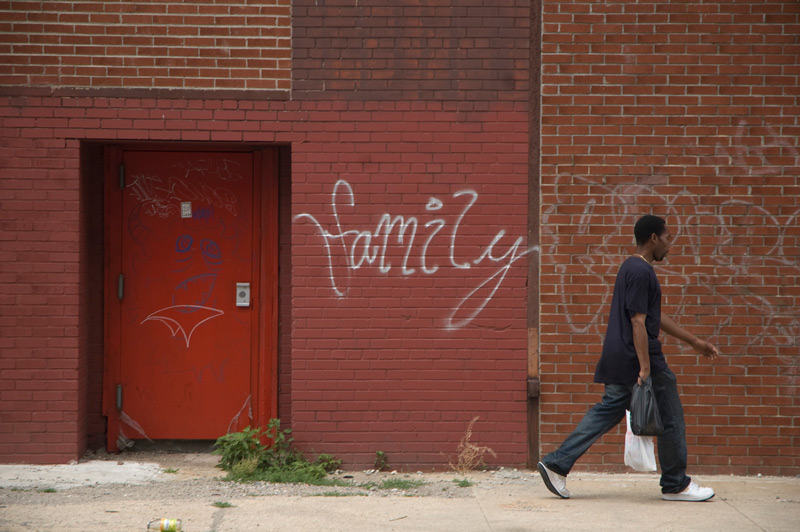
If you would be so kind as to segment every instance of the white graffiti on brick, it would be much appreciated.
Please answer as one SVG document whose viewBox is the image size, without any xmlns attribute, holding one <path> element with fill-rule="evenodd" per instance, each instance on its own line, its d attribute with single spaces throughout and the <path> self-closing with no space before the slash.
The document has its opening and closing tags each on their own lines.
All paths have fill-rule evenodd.
<svg viewBox="0 0 800 532">
<path fill-rule="evenodd" d="M 756 126 L 755 130 L 764 134 L 755 135 L 749 134 L 753 131 L 745 120 L 740 120 L 734 135 L 717 135 L 714 145 L 714 155 L 709 155 L 699 146 L 687 145 L 689 152 L 697 156 L 701 165 L 716 167 L 718 175 L 727 174 L 727 168 L 733 169 L 735 175 L 742 175 L 744 171 L 749 176 L 759 176 L 780 175 L 788 168 L 800 166 L 800 151 L 790 138 L 779 134 L 773 126 Z M 753 142 L 759 138 L 762 142 Z"/>
<path fill-rule="evenodd" d="M 447 232 L 447 220 L 443 217 L 434 217 L 422 223 L 416 216 L 393 215 L 389 213 L 381 214 L 373 228 L 370 222 L 367 227 L 344 228 L 339 207 L 358 208 L 352 186 L 346 180 L 338 180 L 331 193 L 332 227 L 326 227 L 312 214 L 304 213 L 294 216 L 295 221 L 306 220 L 314 226 L 322 240 L 331 287 L 336 297 L 347 297 L 351 276 L 361 267 L 374 266 L 383 274 L 390 272 L 393 266 L 387 256 L 387 249 L 394 245 L 402 246 L 403 254 L 401 263 L 397 265 L 403 277 L 416 274 L 433 275 L 446 266 L 428 258 L 428 251 L 435 238 L 448 238 L 448 266 L 465 271 L 485 262 L 497 266 L 489 276 L 476 278 L 476 286 L 465 295 L 443 321 L 446 329 L 462 328 L 473 321 L 493 298 L 513 265 L 531 252 L 538 251 L 538 247 L 523 247 L 524 237 L 519 237 L 499 251 L 503 241 L 508 239 L 505 229 L 499 231 L 472 261 L 463 259 L 466 247 L 462 248 L 459 236 L 460 229 L 467 223 L 466 218 L 480 196 L 472 189 L 463 189 L 452 194 L 452 199 L 466 198 L 463 208 Z M 444 203 L 436 197 L 430 197 L 424 209 L 429 213 L 435 213 L 443 208 Z M 337 257 L 344 257 L 345 264 L 341 267 L 336 263 Z"/>
<path fill-rule="evenodd" d="M 756 143 L 752 137 L 744 138 L 745 127 L 740 124 L 735 137 L 715 143 L 713 156 L 699 146 L 683 146 L 698 158 L 698 165 L 714 167 L 718 177 L 726 177 L 726 181 L 710 181 L 713 187 L 723 187 L 733 182 L 744 183 L 739 193 L 698 195 L 691 184 L 674 184 L 668 164 L 654 167 L 654 175 L 631 177 L 630 182 L 610 184 L 602 176 L 558 175 L 546 193 L 553 193 L 542 213 L 542 256 L 545 273 L 555 272 L 557 282 L 542 287 L 543 295 L 556 304 L 557 320 L 574 333 L 600 334 L 611 295 L 610 288 L 619 263 L 628 248 L 618 240 L 619 234 L 596 235 L 596 243 L 587 246 L 588 253 L 570 255 L 570 259 L 548 259 L 560 253 L 559 246 L 578 235 L 590 235 L 593 225 L 627 228 L 650 206 L 657 213 L 665 216 L 675 236 L 674 245 L 682 248 L 683 263 L 668 260 L 658 268 L 660 278 L 669 278 L 676 284 L 695 288 L 666 295 L 672 314 L 688 317 L 697 312 L 698 304 L 705 307 L 706 323 L 713 323 L 716 337 L 724 337 L 742 323 L 735 321 L 745 315 L 757 319 L 757 325 L 748 325 L 748 333 L 731 345 L 722 345 L 729 356 L 764 353 L 764 349 L 800 348 L 800 308 L 795 305 L 792 289 L 800 278 L 800 254 L 798 250 L 800 210 L 792 195 L 776 204 L 765 203 L 759 194 L 750 194 L 751 187 L 775 186 L 774 195 L 780 197 L 783 186 L 799 186 L 800 152 L 786 137 L 778 136 L 773 128 L 765 127 L 766 136 Z M 576 263 L 582 266 L 581 278 L 586 285 L 595 285 L 593 302 L 581 306 L 580 317 L 567 311 L 572 296 L 557 288 L 571 283 L 569 268 Z M 781 371 L 793 383 L 800 380 L 800 356 L 779 356 L 785 365 Z M 573 202 L 575 186 L 588 193 L 578 205 Z M 569 232 L 556 227 L 565 225 L 565 216 L 569 216 L 574 226 Z M 773 289 L 764 289 L 763 275 L 774 278 Z M 686 275 L 685 257 L 691 257 L 694 273 Z"/>
</svg>

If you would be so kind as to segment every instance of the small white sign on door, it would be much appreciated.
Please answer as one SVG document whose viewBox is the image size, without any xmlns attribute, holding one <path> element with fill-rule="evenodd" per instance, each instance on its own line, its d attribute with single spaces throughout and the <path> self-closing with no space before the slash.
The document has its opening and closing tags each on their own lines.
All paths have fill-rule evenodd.
<svg viewBox="0 0 800 532">
<path fill-rule="evenodd" d="M 181 218 L 191 218 L 192 216 L 192 211 L 191 202 L 181 202 Z"/>
</svg>

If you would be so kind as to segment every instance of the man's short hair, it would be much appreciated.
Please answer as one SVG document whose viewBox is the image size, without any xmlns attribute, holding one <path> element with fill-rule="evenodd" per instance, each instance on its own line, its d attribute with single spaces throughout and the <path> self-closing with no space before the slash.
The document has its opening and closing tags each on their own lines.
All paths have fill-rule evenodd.
<svg viewBox="0 0 800 532">
<path fill-rule="evenodd" d="M 654 215 L 645 215 L 636 222 L 634 229 L 634 234 L 638 245 L 644 245 L 649 240 L 651 235 L 655 233 L 657 236 L 661 236 L 666 230 L 666 223 L 664 219 Z"/>
</svg>

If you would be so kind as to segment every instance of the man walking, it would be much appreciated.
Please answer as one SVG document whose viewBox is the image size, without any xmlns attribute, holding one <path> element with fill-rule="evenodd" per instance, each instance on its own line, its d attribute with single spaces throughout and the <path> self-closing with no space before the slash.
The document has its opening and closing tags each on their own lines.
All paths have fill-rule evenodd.
<svg viewBox="0 0 800 532">
<path fill-rule="evenodd" d="M 660 331 L 679 339 L 710 360 L 716 360 L 720 356 L 716 347 L 684 330 L 661 311 L 661 289 L 652 262 L 664 260 L 669 251 L 672 237 L 663 218 L 647 214 L 636 222 L 634 230 L 637 245 L 636 252 L 621 265 L 616 279 L 602 354 L 596 368 L 594 382 L 606 384 L 602 401 L 593 407 L 559 448 L 546 456 L 537 465 L 548 490 L 562 498 L 569 498 L 570 494 L 566 487 L 566 477 L 575 463 L 598 438 L 614 427 L 623 419 L 630 404 L 633 385 L 651 377 L 664 429 L 664 433 L 657 437 L 659 462 L 662 473 L 661 479 L 662 499 L 670 501 L 705 501 L 716 495 L 711 488 L 697 486 L 686 474 L 687 456 L 684 415 L 675 376 L 668 366 L 659 339 Z"/>
</svg>

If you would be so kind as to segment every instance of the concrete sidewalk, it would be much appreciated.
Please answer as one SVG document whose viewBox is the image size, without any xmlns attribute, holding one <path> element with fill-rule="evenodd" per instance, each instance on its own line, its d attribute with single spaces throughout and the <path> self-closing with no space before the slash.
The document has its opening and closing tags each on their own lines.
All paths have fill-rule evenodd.
<svg viewBox="0 0 800 532">
<path fill-rule="evenodd" d="M 183 455 L 180 461 L 150 463 L 131 461 L 95 461 L 69 466 L 0 466 L 0 532 L 34 531 L 63 532 L 78 530 L 145 531 L 147 522 L 155 517 L 181 517 L 186 532 L 221 532 L 245 530 L 374 532 L 379 531 L 578 531 L 613 530 L 794 531 L 800 529 L 800 478 L 771 478 L 699 476 L 694 480 L 714 488 L 717 497 L 705 503 L 681 503 L 661 501 L 657 474 L 616 475 L 573 473 L 567 484 L 573 495 L 569 500 L 558 499 L 546 490 L 537 472 L 512 470 L 470 473 L 471 487 L 453 487 L 454 472 L 404 475 L 425 482 L 429 489 L 423 496 L 397 491 L 358 493 L 338 493 L 333 489 L 311 493 L 273 485 L 259 492 L 251 486 L 213 480 L 223 472 L 213 467 L 216 457 Z M 213 504 L 222 500 L 231 506 L 224 509 Z M 457 496 L 437 495 L 434 488 Z"/>
</svg>

